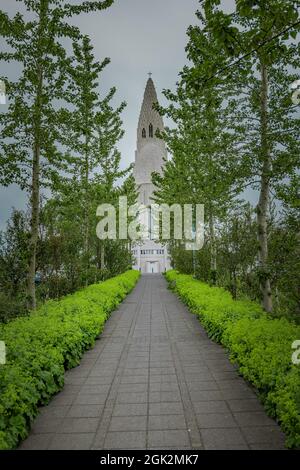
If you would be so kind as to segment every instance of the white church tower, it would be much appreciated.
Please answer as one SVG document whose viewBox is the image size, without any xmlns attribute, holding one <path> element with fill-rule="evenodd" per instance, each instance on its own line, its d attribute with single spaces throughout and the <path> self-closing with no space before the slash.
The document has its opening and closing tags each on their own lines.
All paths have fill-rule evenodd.
<svg viewBox="0 0 300 470">
<path fill-rule="evenodd" d="M 151 176 L 153 172 L 157 172 L 162 173 L 162 169 L 167 153 L 166 147 L 164 141 L 156 137 L 156 130 L 162 131 L 164 127 L 162 118 L 157 111 L 153 109 L 153 103 L 158 102 L 156 91 L 153 81 L 150 76 L 147 82 L 146 86 L 138 124 L 137 135 L 137 148 L 135 155 L 134 178 L 139 191 L 139 196 L 138 203 L 148 206 L 153 202 L 151 199 L 153 193 L 154 187 L 151 181 Z M 135 261 L 133 268 L 139 270 L 143 273 L 157 273 L 164 272 L 170 268 L 170 259 L 166 247 L 150 239 L 144 239 L 141 244 L 136 244 L 133 248 L 133 254 Z"/>
</svg>

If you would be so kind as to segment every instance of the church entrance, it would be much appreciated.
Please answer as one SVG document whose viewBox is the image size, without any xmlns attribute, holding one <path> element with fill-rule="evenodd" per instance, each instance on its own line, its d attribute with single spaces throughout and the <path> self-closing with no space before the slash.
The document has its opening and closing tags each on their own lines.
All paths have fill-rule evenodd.
<svg viewBox="0 0 300 470">
<path fill-rule="evenodd" d="M 159 263 L 156 261 L 148 261 L 147 264 L 147 273 L 159 273 Z"/>
</svg>

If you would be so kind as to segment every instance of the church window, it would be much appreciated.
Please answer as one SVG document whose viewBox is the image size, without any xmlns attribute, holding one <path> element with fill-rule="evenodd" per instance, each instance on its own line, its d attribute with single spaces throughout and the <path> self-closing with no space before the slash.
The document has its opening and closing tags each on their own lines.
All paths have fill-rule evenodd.
<svg viewBox="0 0 300 470">
<path fill-rule="evenodd" d="M 152 138 L 153 138 L 153 126 L 150 122 L 149 129 L 149 137 Z"/>
<path fill-rule="evenodd" d="M 142 130 L 142 138 L 146 138 L 146 131 L 144 127 Z"/>
</svg>

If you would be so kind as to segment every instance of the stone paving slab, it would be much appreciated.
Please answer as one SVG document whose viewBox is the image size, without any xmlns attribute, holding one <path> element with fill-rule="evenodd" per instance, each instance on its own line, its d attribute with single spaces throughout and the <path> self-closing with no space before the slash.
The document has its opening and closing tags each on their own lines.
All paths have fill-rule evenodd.
<svg viewBox="0 0 300 470">
<path fill-rule="evenodd" d="M 134 290 L 111 316 L 94 348 L 85 354 L 80 365 L 66 373 L 64 389 L 56 395 L 48 406 L 42 408 L 33 425 L 30 435 L 21 445 L 21 449 L 216 449 L 284 449 L 284 436 L 277 424 L 266 415 L 254 392 L 238 374 L 223 348 L 209 339 L 198 321 L 167 287 L 166 282 L 161 275 L 144 275 Z"/>
</svg>

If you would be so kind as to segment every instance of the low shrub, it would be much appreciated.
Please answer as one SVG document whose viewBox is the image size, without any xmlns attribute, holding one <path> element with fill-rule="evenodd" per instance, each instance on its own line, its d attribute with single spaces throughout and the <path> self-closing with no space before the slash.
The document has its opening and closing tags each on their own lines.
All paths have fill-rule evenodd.
<svg viewBox="0 0 300 470">
<path fill-rule="evenodd" d="M 64 371 L 79 364 L 84 351 L 93 346 L 96 338 L 101 333 L 104 324 L 110 314 L 134 286 L 140 274 L 136 271 L 129 271 L 99 284 L 95 284 L 57 301 L 48 301 L 37 310 L 26 317 L 16 319 L 5 325 L 0 325 L 0 340 L 5 341 L 7 352 L 7 360 L 5 365 L 0 366 L 0 449 L 12 449 L 27 435 L 32 421 L 37 414 L 39 406 L 47 404 L 52 396 L 62 388 L 64 383 Z"/>
<path fill-rule="evenodd" d="M 275 319 L 265 313 L 257 303 L 245 300 L 233 300 L 228 292 L 218 287 L 211 287 L 186 275 L 180 274 L 175 271 L 170 271 L 165 274 L 168 282 L 190 309 L 199 319 L 212 339 L 224 345 L 229 351 L 232 362 L 238 364 L 240 373 L 256 387 L 268 414 L 277 419 L 287 436 L 286 445 L 290 447 L 300 447 L 300 366 L 292 363 L 292 344 L 295 340 L 300 339 L 300 327 L 284 319 Z"/>
</svg>

